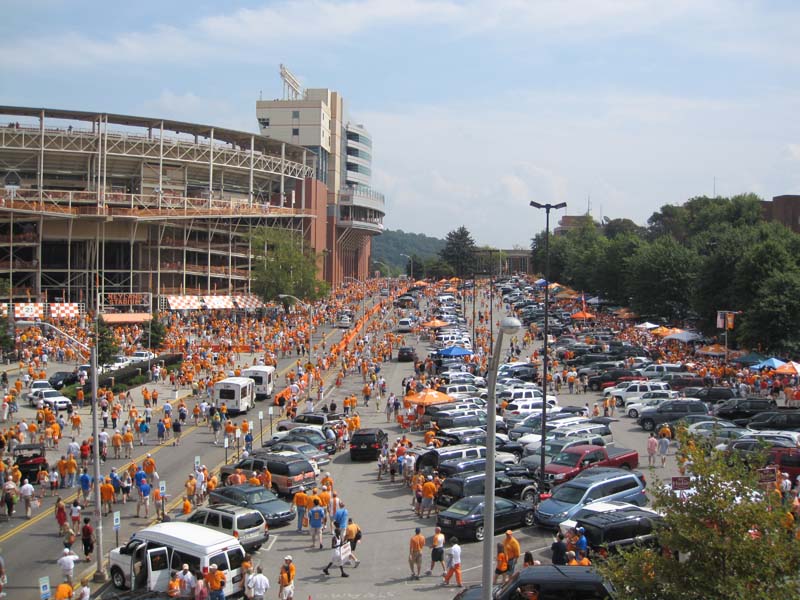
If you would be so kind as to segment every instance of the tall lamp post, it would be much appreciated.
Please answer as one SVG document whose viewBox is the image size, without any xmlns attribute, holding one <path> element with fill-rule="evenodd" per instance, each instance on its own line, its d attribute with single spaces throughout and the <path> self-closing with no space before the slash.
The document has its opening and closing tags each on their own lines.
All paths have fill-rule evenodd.
<svg viewBox="0 0 800 600">
<path fill-rule="evenodd" d="M 487 424 L 486 423 L 487 438 L 486 467 L 484 503 L 484 538 L 482 548 L 482 600 L 492 600 L 493 562 L 495 550 L 494 545 L 495 503 L 495 467 L 496 445 L 496 398 L 495 393 L 497 377 L 504 335 L 514 335 L 521 327 L 520 321 L 514 317 L 509 316 L 502 320 L 496 342 L 493 348 L 488 375 Z"/>
<path fill-rule="evenodd" d="M 413 275 L 413 269 L 414 265 L 412 257 L 406 254 L 401 253 L 398 255 L 408 258 L 410 265 L 410 267 L 409 276 L 413 283 L 414 278 Z"/>
<path fill-rule="evenodd" d="M 545 245 L 545 288 L 543 346 L 543 396 L 541 426 L 541 441 L 543 450 L 547 432 L 546 424 L 547 412 L 547 401 L 548 383 L 547 379 L 548 369 L 548 347 L 549 325 L 549 275 L 550 265 L 549 242 L 549 218 L 551 209 L 561 209 L 566 207 L 566 202 L 555 204 L 543 204 L 530 200 L 530 206 L 539 209 L 544 209 L 546 214 Z M 544 493 L 545 483 L 545 453 L 542 449 L 541 455 L 539 491 Z"/>
<path fill-rule="evenodd" d="M 59 328 L 49 323 L 22 320 L 14 322 L 17 327 L 45 327 L 51 329 L 85 352 L 90 352 L 92 411 L 93 451 L 94 462 L 93 466 L 94 490 L 94 500 L 95 504 L 94 511 L 96 535 L 96 569 L 94 577 L 95 581 L 105 581 L 106 577 L 103 568 L 104 553 L 103 546 L 103 530 L 100 485 L 101 480 L 100 465 L 100 446 L 98 434 L 99 425 L 97 395 L 98 386 L 97 369 L 97 339 L 91 347 L 71 336 Z"/>
<path fill-rule="evenodd" d="M 292 299 L 297 303 L 305 308 L 309 315 L 309 334 L 308 338 L 309 346 L 308 350 L 309 356 L 309 360 L 313 362 L 313 321 L 314 313 L 311 305 L 290 294 L 279 294 L 279 299 Z"/>
</svg>

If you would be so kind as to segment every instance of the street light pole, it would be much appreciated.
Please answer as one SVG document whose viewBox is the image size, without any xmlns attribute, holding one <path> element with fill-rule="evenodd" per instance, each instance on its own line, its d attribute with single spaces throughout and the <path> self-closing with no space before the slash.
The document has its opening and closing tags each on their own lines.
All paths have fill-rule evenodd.
<svg viewBox="0 0 800 600">
<path fill-rule="evenodd" d="M 539 489 L 540 493 L 544 492 L 546 483 L 545 478 L 545 457 L 544 446 L 547 432 L 546 423 L 547 416 L 548 370 L 548 347 L 549 325 L 549 288 L 550 284 L 549 277 L 550 264 L 549 245 L 549 218 L 551 209 L 561 209 L 566 207 L 566 202 L 555 204 L 542 204 L 530 200 L 530 206 L 540 209 L 544 209 L 546 214 L 545 245 L 545 294 L 543 344 L 543 396 L 541 426 L 541 445 L 540 478 Z"/>
<path fill-rule="evenodd" d="M 101 582 L 106 580 L 103 564 L 104 559 L 102 509 L 100 487 L 101 480 L 100 465 L 100 447 L 98 433 L 99 424 L 97 394 L 98 388 L 97 351 L 97 338 L 91 347 L 81 342 L 56 326 L 46 322 L 24 321 L 16 321 L 16 327 L 28 327 L 33 326 L 50 328 L 84 351 L 88 351 L 90 355 L 92 410 L 93 451 L 94 463 L 93 467 L 94 489 L 94 499 L 95 505 L 94 509 L 96 540 L 96 568 L 94 576 L 95 581 Z"/>
<path fill-rule="evenodd" d="M 412 257 L 406 254 L 401 253 L 398 255 L 405 257 L 409 259 L 410 267 L 410 274 L 409 276 L 413 283 L 414 278 L 413 275 L 413 266 L 414 266 Z"/>
<path fill-rule="evenodd" d="M 492 600 L 493 562 L 494 553 L 495 495 L 496 420 L 496 401 L 495 390 L 504 334 L 512 335 L 520 329 L 521 325 L 520 321 L 514 317 L 505 317 L 501 323 L 497 340 L 493 348 L 488 375 L 487 419 L 486 428 L 487 438 L 485 487 L 484 502 L 484 536 L 482 548 L 482 600 Z"/>
</svg>

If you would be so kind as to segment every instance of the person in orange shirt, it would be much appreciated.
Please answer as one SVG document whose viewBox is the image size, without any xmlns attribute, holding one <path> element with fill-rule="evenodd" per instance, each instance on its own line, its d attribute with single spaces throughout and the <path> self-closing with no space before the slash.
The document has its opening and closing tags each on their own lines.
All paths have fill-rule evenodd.
<svg viewBox="0 0 800 600">
<path fill-rule="evenodd" d="M 418 526 L 415 530 L 415 535 L 411 537 L 409 544 L 409 554 L 408 561 L 411 572 L 410 579 L 420 579 L 422 563 L 422 553 L 425 546 L 425 537 L 421 534 L 421 530 Z"/>
<path fill-rule="evenodd" d="M 176 598 L 180 597 L 181 589 L 181 580 L 177 571 L 172 571 L 171 578 L 168 584 L 167 593 L 168 598 Z"/>
<path fill-rule="evenodd" d="M 430 514 L 434 507 L 434 499 L 436 492 L 436 486 L 433 481 L 433 477 L 429 475 L 422 487 L 422 504 L 421 506 L 420 515 L 427 510 L 426 518 L 430 517 Z"/>
<path fill-rule="evenodd" d="M 134 436 L 131 429 L 128 429 L 123 435 L 123 445 L 125 449 L 125 459 L 131 459 L 132 455 L 134 440 Z"/>
<path fill-rule="evenodd" d="M 182 514 L 188 514 L 191 512 L 192 508 L 192 504 L 189 498 L 185 496 L 182 505 Z"/>
<path fill-rule="evenodd" d="M 297 511 L 297 532 L 302 532 L 303 530 L 308 501 L 308 495 L 301 490 L 294 495 L 293 502 Z"/>
<path fill-rule="evenodd" d="M 209 571 L 205 574 L 204 579 L 210 591 L 209 600 L 224 600 L 224 589 L 226 581 L 226 578 L 224 573 L 218 570 L 218 566 L 212 563 L 209 567 Z"/>
<path fill-rule="evenodd" d="M 272 477 L 270 471 L 265 467 L 259 475 L 258 478 L 262 486 L 266 489 L 271 490 L 272 486 Z"/>
</svg>

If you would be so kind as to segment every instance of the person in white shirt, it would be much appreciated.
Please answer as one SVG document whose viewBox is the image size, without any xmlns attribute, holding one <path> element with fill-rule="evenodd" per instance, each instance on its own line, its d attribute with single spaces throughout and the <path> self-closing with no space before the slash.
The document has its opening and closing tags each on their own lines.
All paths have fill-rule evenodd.
<svg viewBox="0 0 800 600">
<path fill-rule="evenodd" d="M 188 564 L 183 564 L 182 569 L 177 576 L 180 581 L 180 598 L 194 598 L 195 594 L 195 589 L 197 586 L 197 580 L 193 573 L 189 569 Z"/>
<path fill-rule="evenodd" d="M 75 562 L 80 561 L 80 557 L 69 549 L 64 548 L 62 556 L 57 561 L 58 566 L 61 568 L 62 574 L 68 583 L 72 584 Z"/>
<path fill-rule="evenodd" d="M 256 569 L 256 574 L 250 577 L 246 586 L 252 591 L 252 600 L 264 600 L 267 591 L 270 587 L 269 581 L 267 577 L 263 575 L 262 568 L 260 565 Z"/>
<path fill-rule="evenodd" d="M 22 485 L 19 490 L 19 494 L 23 501 L 25 509 L 25 515 L 27 519 L 31 519 L 31 513 L 32 503 L 35 491 L 33 485 L 30 484 L 28 479 L 24 479 Z"/>
<path fill-rule="evenodd" d="M 462 581 L 461 558 L 461 548 L 456 537 L 451 537 L 450 539 L 451 547 L 445 551 L 445 561 L 448 569 L 447 573 L 443 578 L 443 585 L 448 586 L 451 577 L 455 576 L 456 583 L 459 587 L 463 587 Z"/>
</svg>

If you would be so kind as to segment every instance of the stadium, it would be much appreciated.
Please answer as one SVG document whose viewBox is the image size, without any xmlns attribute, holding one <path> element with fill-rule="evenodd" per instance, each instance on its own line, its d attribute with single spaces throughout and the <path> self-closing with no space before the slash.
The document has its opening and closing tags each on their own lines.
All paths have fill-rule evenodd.
<svg viewBox="0 0 800 600">
<path fill-rule="evenodd" d="M 326 187 L 314 179 L 316 155 L 305 148 L 253 133 L 178 121 L 92 112 L 0 106 L 0 240 L 0 277 L 9 280 L 11 298 L 18 316 L 33 317 L 81 314 L 88 308 L 108 312 L 138 310 L 143 313 L 160 307 L 179 308 L 216 308 L 253 307 L 261 304 L 251 294 L 249 275 L 253 259 L 249 233 L 258 226 L 281 227 L 299 231 L 310 248 L 326 255 Z"/>
</svg>

